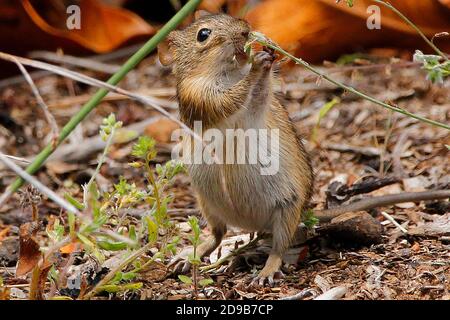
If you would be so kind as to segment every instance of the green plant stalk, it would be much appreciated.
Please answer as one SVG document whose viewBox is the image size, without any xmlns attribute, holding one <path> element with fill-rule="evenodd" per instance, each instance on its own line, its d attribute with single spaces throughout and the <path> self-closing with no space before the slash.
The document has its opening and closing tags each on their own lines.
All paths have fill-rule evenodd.
<svg viewBox="0 0 450 320">
<path fill-rule="evenodd" d="M 301 65 L 310 71 L 322 78 L 332 83 L 337 86 L 342 88 L 362 98 L 372 102 L 385 108 L 393 111 L 410 117 L 429 124 L 449 130 L 450 130 L 450 126 L 440 122 L 436 121 L 411 113 L 406 110 L 388 104 L 374 98 L 355 89 L 354 88 L 339 82 L 322 73 L 313 67 L 308 63 L 302 59 L 294 56 L 283 49 L 274 44 L 264 40 L 259 37 L 255 40 L 264 46 L 271 48 L 276 51 L 287 57 L 296 63 Z"/>
<path fill-rule="evenodd" d="M 194 288 L 194 295 L 195 299 L 198 299 L 198 279 L 197 275 L 198 267 L 197 263 L 194 263 L 192 267 L 193 284 Z M 194 255 L 194 260 L 197 261 L 197 243 L 195 243 L 194 246 L 193 257 Z"/>
<path fill-rule="evenodd" d="M 166 36 L 180 24 L 199 4 L 202 0 L 189 0 L 183 8 L 175 15 L 139 50 L 106 82 L 109 84 L 116 85 L 138 64 L 149 54 L 153 51 L 160 42 L 164 40 Z M 66 125 L 62 129 L 59 137 L 55 145 L 49 144 L 39 153 L 31 164 L 27 167 L 26 172 L 32 174 L 36 172 L 56 149 L 69 135 L 86 116 L 99 104 L 109 91 L 105 89 L 99 89 L 96 93 Z M 19 189 L 26 181 L 19 177 L 9 188 L 10 192 L 13 193 Z"/>
<path fill-rule="evenodd" d="M 156 181 L 155 177 L 151 168 L 149 164 L 149 160 L 146 159 L 145 164 L 146 169 L 148 172 L 148 176 L 147 178 L 151 185 L 152 185 L 153 189 L 154 197 L 155 195 L 156 205 L 157 211 L 160 212 L 161 206 L 161 202 L 159 188 Z"/>
<path fill-rule="evenodd" d="M 111 132 L 106 142 L 106 144 L 102 154 L 99 160 L 96 168 L 85 188 L 86 192 L 89 192 L 90 188 L 92 184 L 95 180 L 100 171 L 101 168 L 106 159 L 110 146 L 112 145 L 115 133 L 116 128 L 112 128 Z M 83 200 L 84 200 L 84 206 L 87 207 L 87 197 L 85 196 Z"/>
<path fill-rule="evenodd" d="M 413 22 L 397 9 L 391 4 L 382 0 L 372 0 L 375 2 L 385 6 L 395 13 L 401 18 L 417 32 L 432 49 L 444 59 L 444 60 L 449 61 L 449 60 L 448 56 L 444 53 L 430 40 L 427 37 Z"/>
</svg>

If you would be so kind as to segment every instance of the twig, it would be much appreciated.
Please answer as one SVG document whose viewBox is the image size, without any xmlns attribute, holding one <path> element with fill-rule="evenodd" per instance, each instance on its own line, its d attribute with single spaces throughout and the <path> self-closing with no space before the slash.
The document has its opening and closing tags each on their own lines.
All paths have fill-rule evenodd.
<svg viewBox="0 0 450 320">
<path fill-rule="evenodd" d="M 301 300 L 310 295 L 312 295 L 314 294 L 314 290 L 312 289 L 306 289 L 294 295 L 281 298 L 278 300 Z"/>
<path fill-rule="evenodd" d="M 24 164 L 29 164 L 32 162 L 27 159 L 14 156 L 8 155 L 5 154 L 4 156 L 16 162 Z"/>
<path fill-rule="evenodd" d="M 401 231 L 405 234 L 408 234 L 408 231 L 397 222 L 392 216 L 387 213 L 383 211 L 382 210 L 381 214 L 392 223 Z"/>
<path fill-rule="evenodd" d="M 338 300 L 342 298 L 346 293 L 347 292 L 347 288 L 344 286 L 339 286 L 341 287 L 336 287 L 325 292 L 314 299 L 315 300 Z"/>
<path fill-rule="evenodd" d="M 202 267 L 199 268 L 200 272 L 206 272 L 216 268 L 220 266 L 231 259 L 233 257 L 240 254 L 242 252 L 253 245 L 263 238 L 259 234 L 257 237 L 250 241 L 246 244 L 236 249 L 231 252 L 226 256 L 216 261 L 215 263 Z"/>
<path fill-rule="evenodd" d="M 371 209 L 383 207 L 389 205 L 400 203 L 434 200 L 450 198 L 450 190 L 429 190 L 431 191 L 405 193 L 391 194 L 377 197 L 367 198 L 361 200 L 347 205 L 343 205 L 335 208 L 322 210 L 315 210 L 314 213 L 317 218 L 322 222 L 327 222 L 342 214 L 350 212 L 355 212 L 363 210 L 366 211 Z"/>
<path fill-rule="evenodd" d="M 107 64 L 100 62 L 94 60 L 67 55 L 62 56 L 48 51 L 33 51 L 29 56 L 34 59 L 43 59 L 52 62 L 57 63 L 61 63 L 77 67 L 81 67 L 86 69 L 100 72 L 110 74 L 117 72 L 121 67 L 117 65 Z"/>
<path fill-rule="evenodd" d="M 423 64 L 419 62 L 408 61 L 404 61 L 406 62 L 387 63 L 371 64 L 367 65 L 349 66 L 335 67 L 324 69 L 327 72 L 323 74 L 329 75 L 333 74 L 346 72 L 351 71 L 355 71 L 364 70 L 364 71 L 376 69 L 397 68 L 419 67 Z M 305 81 L 306 80 L 314 79 L 315 75 L 309 75 L 305 77 Z"/>
<path fill-rule="evenodd" d="M 42 193 L 46 195 L 61 207 L 70 212 L 79 215 L 80 213 L 75 207 L 60 197 L 55 193 L 32 176 L 23 170 L 12 161 L 6 157 L 3 153 L 0 153 L 0 161 L 1 161 L 18 175 L 31 184 Z M 0 198 L 0 207 L 8 198 L 12 193 L 9 188 Z"/>
<path fill-rule="evenodd" d="M 49 102 L 48 105 L 50 109 L 55 109 L 69 107 L 77 104 L 81 104 L 86 102 L 91 98 L 90 94 L 81 95 L 65 98 L 58 98 L 58 100 Z M 156 98 L 157 95 L 162 95 L 163 89 L 149 89 L 138 93 L 142 95 L 151 96 L 157 101 L 164 107 L 168 109 L 178 109 L 178 103 L 174 101 L 168 99 Z M 102 101 L 116 101 L 129 99 L 129 97 L 119 94 L 115 93 L 111 93 Z M 173 97 L 175 94 L 174 90 L 166 90 L 165 96 Z"/>
<path fill-rule="evenodd" d="M 51 127 L 52 135 L 52 143 L 56 143 L 58 139 L 59 134 L 59 130 L 58 126 L 54 117 L 50 112 L 48 107 L 40 94 L 38 89 L 27 71 L 17 58 L 12 58 L 22 73 L 32 90 L 38 104 L 43 111 L 47 121 Z"/>
<path fill-rule="evenodd" d="M 116 85 L 139 63 L 151 52 L 155 49 L 158 44 L 173 30 L 200 4 L 201 0 L 189 0 L 180 11 L 176 14 L 139 50 L 122 66 L 120 70 L 116 73 L 108 80 L 108 84 L 112 85 Z M 102 88 L 93 96 L 91 100 L 87 102 L 75 116 L 66 124 L 62 130 L 58 141 L 58 145 L 68 137 L 69 135 L 76 127 L 101 101 L 108 93 L 108 90 Z M 38 170 L 57 147 L 49 144 L 40 152 L 31 165 L 27 168 L 27 172 L 33 174 Z M 26 181 L 19 177 L 9 188 L 14 193 Z"/>
<path fill-rule="evenodd" d="M 96 61 L 106 61 L 123 58 L 131 55 L 141 48 L 144 43 L 135 44 L 115 51 L 107 54 L 95 55 L 87 57 L 88 59 L 92 59 Z M 22 76 L 15 76 L 1 80 L 0 81 L 0 89 L 11 85 L 19 84 L 25 81 Z M 37 71 L 30 73 L 30 75 L 34 81 L 35 80 L 51 74 L 51 72 L 47 71 Z"/>
<path fill-rule="evenodd" d="M 252 35 L 255 41 L 259 42 L 261 44 L 278 52 L 287 57 L 296 63 L 301 65 L 321 78 L 326 80 L 341 88 L 342 88 L 364 99 L 372 102 L 385 108 L 393 111 L 416 119 L 429 124 L 450 130 L 450 126 L 418 115 L 398 107 L 390 105 L 357 90 L 352 87 L 335 80 L 317 70 L 317 69 L 302 59 L 294 56 L 283 49 L 261 34 L 253 32 Z"/>
<path fill-rule="evenodd" d="M 76 162 L 87 158 L 93 153 L 103 150 L 105 147 L 106 143 L 99 135 L 83 140 L 83 144 L 66 144 L 57 149 L 55 153 L 53 153 L 49 159 L 49 161 L 53 161 L 62 160 L 66 162 Z M 155 116 L 119 129 L 116 135 L 121 137 L 120 143 L 126 143 L 135 139 L 151 124 L 161 119 L 161 116 Z M 31 161 L 32 157 L 25 159 L 4 155 L 14 160 L 21 161 L 26 165 L 32 162 Z M 160 149 L 164 152 L 169 152 L 171 151 L 161 146 Z M 0 162 L 0 169 L 4 168 L 3 164 Z M 133 135 L 125 133 L 130 133 L 134 133 Z"/>
<path fill-rule="evenodd" d="M 354 153 L 362 155 L 369 157 L 373 157 L 380 156 L 381 153 L 379 149 L 374 147 L 366 147 L 354 146 L 346 144 L 340 143 L 342 144 L 332 143 L 323 143 L 321 146 L 322 148 L 340 152 L 345 153 L 347 152 Z"/>
<path fill-rule="evenodd" d="M 410 20 L 402 13 L 391 4 L 382 0 L 372 0 L 375 2 L 381 4 L 386 7 L 388 8 L 395 13 L 409 25 L 420 35 L 429 46 L 445 60 L 449 60 L 448 56 L 439 49 L 433 42 L 429 40 L 425 34 Z"/>
</svg>

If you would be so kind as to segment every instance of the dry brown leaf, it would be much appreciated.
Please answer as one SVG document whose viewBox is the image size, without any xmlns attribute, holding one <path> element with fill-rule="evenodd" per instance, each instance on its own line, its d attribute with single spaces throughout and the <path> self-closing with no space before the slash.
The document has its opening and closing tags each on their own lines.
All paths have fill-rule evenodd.
<svg viewBox="0 0 450 320">
<path fill-rule="evenodd" d="M 450 8 L 450 0 L 439 0 L 439 2 L 440 2 L 444 5 Z"/>
<path fill-rule="evenodd" d="M 80 165 L 76 163 L 75 164 L 62 161 L 58 161 L 56 160 L 54 161 L 49 161 L 46 165 L 47 169 L 53 173 L 54 174 L 63 174 L 74 171 L 78 170 L 80 167 Z"/>
<path fill-rule="evenodd" d="M 226 3 L 226 0 L 203 0 L 199 6 L 198 8 L 202 10 L 205 10 L 212 13 L 216 13 L 220 11 L 221 7 Z"/>
<path fill-rule="evenodd" d="M 25 10 L 36 25 L 49 34 L 61 39 L 68 39 L 86 48 L 99 53 L 111 51 L 132 38 L 138 36 L 148 36 L 154 33 L 154 29 L 138 16 L 130 11 L 105 5 L 97 0 L 81 0 L 80 5 L 80 9 L 83 15 L 81 22 L 81 28 L 72 30 L 55 28 L 42 19 L 29 0 L 23 0 L 23 6 Z M 64 15 L 58 17 L 65 22 L 68 16 Z"/>
<path fill-rule="evenodd" d="M 10 300 L 10 289 L 7 287 L 0 287 L 0 301 L 5 300 Z"/>
<path fill-rule="evenodd" d="M 4 240 L 8 234 L 9 231 L 11 227 L 9 226 L 6 227 L 2 230 L 0 232 L 0 245 L 2 240 L 3 242 L 3 238 Z"/>
<path fill-rule="evenodd" d="M 145 134 L 153 138 L 158 142 L 163 143 L 167 143 L 171 142 L 171 136 L 173 131 L 179 128 L 178 124 L 171 120 L 166 118 L 161 118 L 148 126 L 145 130 Z"/>
<path fill-rule="evenodd" d="M 78 243 L 76 242 L 72 242 L 67 245 L 60 248 L 60 252 L 63 254 L 70 254 L 74 252 L 78 249 Z"/>
<path fill-rule="evenodd" d="M 207 11 L 213 13 L 217 13 L 221 11 L 222 7 L 226 6 L 227 10 L 227 13 L 233 16 L 238 17 L 242 16 L 245 12 L 245 9 L 249 7 L 249 4 L 253 1 L 243 0 L 203 0 L 199 6 L 199 9 Z"/>
<path fill-rule="evenodd" d="M 155 29 L 133 12 L 120 8 L 106 5 L 98 0 L 81 0 L 78 4 L 82 14 L 80 29 L 69 30 L 66 23 L 69 16 L 66 12 L 66 7 L 55 8 L 50 0 L 22 0 L 9 4 L 0 4 L 0 43 L 2 43 L 2 50 L 18 53 L 22 53 L 31 50 L 45 49 L 52 50 L 61 48 L 67 51 L 76 52 L 89 50 L 99 53 L 108 52 L 134 39 L 147 37 L 155 33 Z"/>
<path fill-rule="evenodd" d="M 285 48 L 305 59 L 312 61 L 318 61 L 328 58 L 334 58 L 340 54 L 354 52 L 361 48 L 382 47 L 395 47 L 415 49 L 430 51 L 426 44 L 414 30 L 404 22 L 394 13 L 387 8 L 381 7 L 381 30 L 368 30 L 366 23 L 368 16 L 367 7 L 374 4 L 369 0 L 357 0 L 353 8 L 349 8 L 343 0 L 337 5 L 335 0 L 269 0 L 261 3 L 248 13 L 246 17 L 254 29 L 262 32 Z M 450 13 L 434 0 L 391 0 L 390 2 L 420 27 L 426 35 L 431 38 L 436 34 L 450 29 Z M 450 50 L 450 42 L 448 38 L 435 41 L 445 52 Z"/>
<path fill-rule="evenodd" d="M 26 274 L 32 270 L 36 266 L 39 261 L 41 257 L 40 247 L 35 238 L 39 225 L 37 222 L 32 222 L 30 223 L 26 223 L 20 226 L 19 232 L 20 242 L 20 246 L 19 259 L 16 271 L 16 276 L 21 276 Z"/>
</svg>

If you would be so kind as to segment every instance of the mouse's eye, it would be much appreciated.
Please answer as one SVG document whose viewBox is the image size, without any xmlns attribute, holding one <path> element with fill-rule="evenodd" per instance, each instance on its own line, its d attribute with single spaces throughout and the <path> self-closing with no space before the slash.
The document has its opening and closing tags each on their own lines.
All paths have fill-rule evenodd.
<svg viewBox="0 0 450 320">
<path fill-rule="evenodd" d="M 198 42 L 203 42 L 207 40 L 210 35 L 212 31 L 211 30 L 206 28 L 203 28 L 198 32 L 197 37 Z"/>
</svg>

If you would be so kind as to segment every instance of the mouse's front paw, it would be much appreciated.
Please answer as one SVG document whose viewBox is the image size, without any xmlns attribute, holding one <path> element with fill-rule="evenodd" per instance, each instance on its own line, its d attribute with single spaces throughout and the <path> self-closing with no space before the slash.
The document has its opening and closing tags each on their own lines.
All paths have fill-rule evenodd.
<svg viewBox="0 0 450 320">
<path fill-rule="evenodd" d="M 276 56 L 273 51 L 265 49 L 264 51 L 257 52 L 254 57 L 253 62 L 252 68 L 255 70 L 270 70 L 276 58 Z"/>
</svg>

